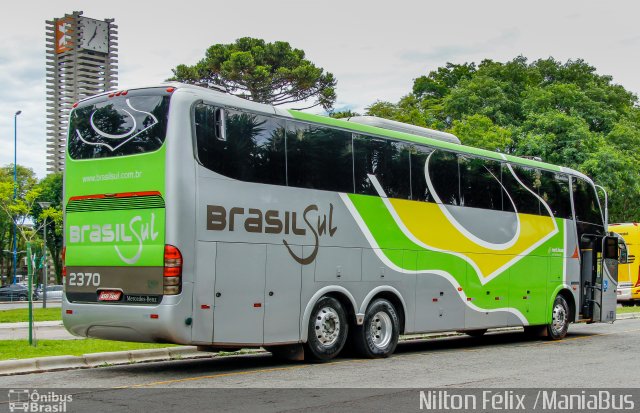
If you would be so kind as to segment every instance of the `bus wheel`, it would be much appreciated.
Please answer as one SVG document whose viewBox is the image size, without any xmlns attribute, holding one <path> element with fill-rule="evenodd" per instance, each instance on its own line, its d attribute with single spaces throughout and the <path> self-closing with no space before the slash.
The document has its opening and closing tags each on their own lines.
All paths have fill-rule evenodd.
<svg viewBox="0 0 640 413">
<path fill-rule="evenodd" d="M 346 314 L 342 306 L 339 301 L 331 297 L 323 297 L 318 300 L 314 307 L 309 320 L 308 333 L 308 339 L 305 347 L 312 359 L 319 361 L 327 361 L 337 356 L 345 345 L 348 332 L 348 324 Z"/>
<path fill-rule="evenodd" d="M 359 354 L 368 358 L 382 358 L 387 357 L 394 352 L 398 342 L 399 336 L 399 317 L 392 303 L 384 299 L 378 299 L 370 304 L 365 315 L 363 324 L 356 327 L 352 338 L 354 347 Z"/>
<path fill-rule="evenodd" d="M 466 330 L 462 332 L 472 337 L 480 337 L 484 335 L 487 331 L 487 329 L 476 329 L 472 330 Z"/>
<path fill-rule="evenodd" d="M 569 324 L 569 313 L 570 315 L 569 307 L 563 296 L 559 295 L 555 299 L 552 311 L 552 319 L 551 323 L 547 325 L 547 335 L 550 340 L 561 340 L 566 336 Z"/>
</svg>

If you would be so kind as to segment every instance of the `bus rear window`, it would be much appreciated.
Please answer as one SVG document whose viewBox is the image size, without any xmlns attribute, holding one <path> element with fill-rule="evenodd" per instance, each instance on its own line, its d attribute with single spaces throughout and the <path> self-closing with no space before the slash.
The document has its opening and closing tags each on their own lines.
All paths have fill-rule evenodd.
<svg viewBox="0 0 640 413">
<path fill-rule="evenodd" d="M 69 155 L 73 159 L 87 159 L 113 157 L 131 155 L 155 151 L 161 147 L 165 139 L 169 104 L 169 95 L 151 95 L 147 89 L 144 94 L 131 93 L 96 102 L 90 101 L 72 111 L 70 118 L 68 146 Z"/>
</svg>

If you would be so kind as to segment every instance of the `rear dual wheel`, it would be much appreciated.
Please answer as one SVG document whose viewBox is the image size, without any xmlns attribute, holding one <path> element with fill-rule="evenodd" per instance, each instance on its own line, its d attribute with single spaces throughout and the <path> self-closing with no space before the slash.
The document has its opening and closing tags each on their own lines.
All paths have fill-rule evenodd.
<svg viewBox="0 0 640 413">
<path fill-rule="evenodd" d="M 394 352 L 398 342 L 400 324 L 399 317 L 395 308 L 392 303 L 384 299 L 377 299 L 370 304 L 365 315 L 363 324 L 355 327 L 351 338 L 354 348 L 361 356 L 369 358 L 382 358 L 387 357 Z"/>
<path fill-rule="evenodd" d="M 308 327 L 308 339 L 305 348 L 306 352 L 313 359 L 317 361 L 327 361 L 337 356 L 343 348 L 346 342 L 348 334 L 348 320 L 344 309 L 340 302 L 334 298 L 325 296 L 319 299 L 312 311 Z"/>
</svg>

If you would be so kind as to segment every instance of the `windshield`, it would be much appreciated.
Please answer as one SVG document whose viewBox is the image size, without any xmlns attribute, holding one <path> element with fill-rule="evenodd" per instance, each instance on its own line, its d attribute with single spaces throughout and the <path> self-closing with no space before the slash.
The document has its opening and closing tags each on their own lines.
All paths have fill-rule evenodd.
<svg viewBox="0 0 640 413">
<path fill-rule="evenodd" d="M 73 110 L 70 116 L 68 151 L 71 159 L 87 159 L 123 156 L 155 151 L 161 147 L 165 139 L 169 101 L 169 96 L 163 89 L 159 90 L 146 90 L 134 91 L 110 98 L 104 96 L 98 99 L 91 100 Z"/>
</svg>

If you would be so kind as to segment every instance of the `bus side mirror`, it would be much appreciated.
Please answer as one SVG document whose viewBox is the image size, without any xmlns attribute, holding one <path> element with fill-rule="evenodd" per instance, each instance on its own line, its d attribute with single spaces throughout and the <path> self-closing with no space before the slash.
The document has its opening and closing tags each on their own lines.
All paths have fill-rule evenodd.
<svg viewBox="0 0 640 413">
<path fill-rule="evenodd" d="M 606 236 L 603 241 L 603 259 L 612 259 L 617 260 L 619 259 L 618 240 L 616 237 Z"/>
</svg>

